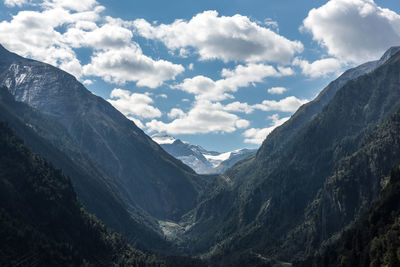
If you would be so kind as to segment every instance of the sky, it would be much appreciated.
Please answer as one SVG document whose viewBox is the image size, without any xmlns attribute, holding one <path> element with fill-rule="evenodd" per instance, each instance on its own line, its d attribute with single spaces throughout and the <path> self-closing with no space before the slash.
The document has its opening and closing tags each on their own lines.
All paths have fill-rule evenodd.
<svg viewBox="0 0 400 267">
<path fill-rule="evenodd" d="M 271 131 L 286 121 L 302 105 L 312 100 L 323 88 L 347 69 L 378 58 L 391 46 L 400 45 L 400 0 L 312 0 L 304 1 L 282 0 L 195 0 L 157 0 L 138 1 L 82 0 L 78 1 L 62 0 L 5 0 L 0 3 L 0 43 L 12 52 L 54 65 L 72 74 L 93 93 L 104 98 L 149 135 L 164 133 L 211 150 L 225 152 L 246 147 L 257 148 Z"/>
</svg>

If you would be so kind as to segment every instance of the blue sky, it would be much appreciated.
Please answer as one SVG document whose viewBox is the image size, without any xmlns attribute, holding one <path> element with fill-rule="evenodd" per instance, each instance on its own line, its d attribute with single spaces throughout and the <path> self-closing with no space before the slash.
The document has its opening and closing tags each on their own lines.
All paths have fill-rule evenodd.
<svg viewBox="0 0 400 267">
<path fill-rule="evenodd" d="M 55 65 L 75 75 L 89 90 L 107 100 L 150 135 L 162 132 L 202 146 L 209 150 L 228 151 L 244 147 L 257 147 L 273 129 L 287 120 L 299 106 L 311 100 L 331 81 L 346 69 L 369 60 L 377 59 L 389 46 L 400 45 L 400 3 L 396 0 L 340 0 L 320 1 L 266 0 L 196 1 L 192 0 L 170 1 L 108 1 L 82 0 L 78 1 L 58 0 L 33 1 L 25 0 L 4 0 L 0 5 L 0 42 L 8 49 L 19 54 Z"/>
</svg>

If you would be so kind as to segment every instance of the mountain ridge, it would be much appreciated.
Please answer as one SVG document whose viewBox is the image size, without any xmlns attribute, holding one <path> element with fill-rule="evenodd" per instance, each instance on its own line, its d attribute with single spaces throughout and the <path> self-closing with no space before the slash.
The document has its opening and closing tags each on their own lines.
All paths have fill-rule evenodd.
<svg viewBox="0 0 400 267">
<path fill-rule="evenodd" d="M 161 231 L 158 227 L 158 223 L 144 211 L 137 207 L 131 206 L 127 206 L 120 198 L 115 188 L 110 182 L 111 178 L 99 170 L 97 166 L 86 155 L 79 153 L 79 149 L 75 147 L 62 126 L 52 119 L 42 114 L 38 111 L 21 102 L 16 102 L 13 97 L 5 87 L 0 88 L 0 121 L 6 122 L 14 129 L 15 133 L 31 150 L 45 158 L 55 166 L 63 170 L 64 173 L 70 177 L 76 191 L 79 199 L 88 211 L 94 214 L 100 219 L 109 227 L 125 235 L 133 238 L 136 246 L 148 249 L 164 249 L 172 245 L 164 242 L 161 236 Z"/>
<path fill-rule="evenodd" d="M 114 183 L 119 190 L 122 198 L 126 203 L 141 207 L 153 216 L 161 218 L 177 218 L 194 206 L 206 182 L 189 168 L 165 152 L 131 121 L 124 116 L 105 100 L 91 93 L 71 75 L 50 65 L 17 56 L 2 48 L 0 52 L 3 59 L 0 68 L 0 84 L 7 87 L 16 100 L 26 103 L 58 121 L 65 127 L 75 143 L 85 153 L 108 175 L 115 179 Z M 141 155 L 133 158 L 132 155 Z"/>
<path fill-rule="evenodd" d="M 368 143 L 369 134 L 384 121 L 395 113 L 400 104 L 400 93 L 397 89 L 400 53 L 398 52 L 382 65 L 372 71 L 346 82 L 320 111 L 312 116 L 306 114 L 301 119 L 305 125 L 299 125 L 299 119 L 290 120 L 276 130 L 268 137 L 256 155 L 238 163 L 224 174 L 230 182 L 230 186 L 219 188 L 200 203 L 192 213 L 190 223 L 194 224 L 184 235 L 188 242 L 193 242 L 192 253 L 205 253 L 212 260 L 228 266 L 240 266 L 236 259 L 250 260 L 254 258 L 252 253 L 257 253 L 265 258 L 286 262 L 305 257 L 320 245 L 321 241 L 318 236 L 325 237 L 320 230 L 320 220 L 310 225 L 311 229 L 303 228 L 304 218 L 326 218 L 320 214 L 328 205 L 313 209 L 312 203 L 319 203 L 324 200 L 324 182 L 330 181 L 332 172 L 342 171 L 339 162 L 349 160 L 348 156 L 362 150 L 362 142 L 366 143 L 366 149 L 376 146 L 380 149 L 393 154 L 393 159 L 385 162 L 379 161 L 377 166 L 369 170 L 379 178 L 373 179 L 359 180 L 371 186 L 372 190 L 366 190 L 367 186 L 361 187 L 362 195 L 361 202 L 355 202 L 352 213 L 346 219 L 333 221 L 326 232 L 328 236 L 348 223 L 350 218 L 356 216 L 366 207 L 359 203 L 374 199 L 379 193 L 380 188 L 371 185 L 383 177 L 375 170 L 390 171 L 398 154 L 392 152 L 398 145 L 390 145 L 398 136 L 393 132 L 388 132 L 392 139 L 388 139 L 388 143 L 373 142 Z M 290 136 L 293 140 L 282 145 L 278 143 L 277 137 L 284 138 L 288 137 L 287 133 L 279 134 L 290 128 L 298 130 Z M 294 116 L 299 118 L 304 111 L 304 105 Z M 271 158 L 272 153 L 282 153 L 278 158 Z M 353 159 L 362 163 L 362 157 L 358 157 Z M 338 190 L 342 187 L 338 183 L 334 190 Z M 342 190 L 347 197 L 346 185 Z M 329 208 L 329 213 L 334 214 L 333 209 Z M 272 149 L 266 153 L 266 146 Z M 303 243 L 293 242 L 302 239 Z M 314 225 L 318 231 L 312 231 Z M 298 238 L 291 239 L 292 234 Z M 382 137 L 377 136 L 376 142 Z M 294 241 L 285 243 L 285 240 Z"/>
<path fill-rule="evenodd" d="M 159 144 L 164 150 L 190 167 L 198 174 L 220 174 L 239 161 L 242 160 L 256 152 L 256 149 L 249 149 L 245 148 L 227 152 L 223 152 L 209 151 L 198 145 L 193 145 L 187 142 L 175 138 L 168 135 L 159 133 L 151 136 L 153 140 Z"/>
</svg>

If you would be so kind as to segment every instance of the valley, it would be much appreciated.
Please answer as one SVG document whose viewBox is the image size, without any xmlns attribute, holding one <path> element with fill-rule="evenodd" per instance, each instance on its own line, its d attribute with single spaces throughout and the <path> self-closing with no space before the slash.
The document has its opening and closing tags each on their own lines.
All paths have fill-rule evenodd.
<svg viewBox="0 0 400 267">
<path fill-rule="evenodd" d="M 393 7 L 397 4 L 390 0 L 385 8 L 373 0 L 327 0 L 320 3 L 269 2 L 263 3 L 226 2 L 182 3 L 114 3 L 97 0 L 74 2 L 53 0 L 36 2 L 7 0 L 0 3 L 0 74 L 0 239 L 0 265 L 9 267 L 28 266 L 240 267 L 329 267 L 400 266 L 400 30 L 400 16 Z"/>
<path fill-rule="evenodd" d="M 96 123 L 97 114 L 89 110 L 101 107 L 102 101 L 86 92 L 77 81 L 56 69 L 38 62 L 26 60 L 2 48 L 2 78 L 4 82 L 0 100 L 2 112 L 1 118 L 14 128 L 18 136 L 35 151 L 63 170 L 70 176 L 78 197 L 87 209 L 99 217 L 110 227 L 121 233 L 130 240 L 132 245 L 166 254 L 200 256 L 203 260 L 226 266 L 241 266 L 247 262 L 285 266 L 290 262 L 306 260 L 325 242 L 370 208 L 368 204 L 378 200 L 391 171 L 400 160 L 399 133 L 400 92 L 397 87 L 400 67 L 399 48 L 392 48 L 378 61 L 350 70 L 333 82 L 313 101 L 303 106 L 282 126 L 277 128 L 265 141 L 257 153 L 249 155 L 222 174 L 200 176 L 183 164 L 185 151 L 204 159 L 212 167 L 218 166 L 238 152 L 221 153 L 208 151 L 165 135 L 159 135 L 149 138 L 131 122 L 127 121 L 106 103 L 104 116 Z M 124 173 L 132 169 L 124 164 L 125 152 L 132 159 L 139 150 L 143 160 L 147 152 L 155 154 L 142 163 L 151 166 L 148 170 L 141 168 L 142 175 L 159 172 L 161 162 L 165 162 L 163 180 L 162 192 L 158 189 L 160 182 L 145 184 L 134 171 L 126 181 Z M 76 93 L 63 96 L 64 91 L 58 91 L 51 87 L 51 93 L 58 102 L 56 111 L 35 97 L 23 98 L 28 93 L 37 97 L 45 87 L 45 76 L 58 77 L 52 84 L 71 83 Z M 95 136 L 97 150 L 93 150 L 82 142 L 76 128 Z M 79 108 L 69 108 L 63 99 L 86 93 L 85 107 L 74 101 Z M 108 149 L 115 161 L 113 165 L 102 165 L 102 149 Z M 133 198 L 127 187 L 134 191 L 136 186 L 151 186 L 142 188 L 145 198 Z M 358 94 L 361 87 L 365 96 L 348 105 L 349 94 Z M 118 144 L 122 140 L 133 149 L 119 151 Z M 22 73 L 17 64 L 31 66 L 28 73 Z M 175 207 L 170 198 L 187 199 Z M 38 77 L 44 85 L 32 87 Z M 118 131 L 118 127 L 126 127 L 128 135 Z M 160 147 L 164 148 L 183 162 L 176 160 Z M 336 128 L 336 132 L 327 131 L 326 125 Z M 160 213 L 157 207 L 164 205 L 163 210 L 170 213 Z M 98 193 L 104 196 L 93 202 Z M 347 194 L 358 191 L 357 197 Z M 113 125 L 113 129 L 107 130 L 106 125 Z M 285 146 L 273 147 L 274 142 Z M 85 116 L 94 116 L 89 121 Z M 95 129 L 100 123 L 104 127 Z M 119 215 L 118 221 L 111 221 Z M 114 205 L 110 210 L 106 205 Z"/>
</svg>

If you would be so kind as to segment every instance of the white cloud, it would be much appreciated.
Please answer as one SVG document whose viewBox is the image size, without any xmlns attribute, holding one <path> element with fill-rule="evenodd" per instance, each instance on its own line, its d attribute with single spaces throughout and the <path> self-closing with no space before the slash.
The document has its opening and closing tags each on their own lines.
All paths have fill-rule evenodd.
<svg viewBox="0 0 400 267">
<path fill-rule="evenodd" d="M 400 41 L 400 15 L 391 10 L 379 7 L 373 0 L 330 0 L 324 5 L 318 8 L 312 9 L 303 23 L 303 28 L 312 33 L 313 39 L 319 42 L 323 46 L 327 48 L 329 54 L 345 62 L 364 62 L 368 60 L 373 60 L 381 56 L 383 52 L 391 46 L 399 45 Z"/>
<path fill-rule="evenodd" d="M 66 0 L 47 0 L 37 6 L 40 10 L 34 11 L 20 11 L 9 21 L 0 21 L 0 39 L 6 48 L 23 56 L 33 58 L 57 66 L 79 78 L 83 76 L 97 76 L 102 78 L 106 81 L 122 84 L 128 81 L 136 82 L 138 86 L 157 87 L 161 85 L 167 80 L 172 80 L 185 69 L 181 66 L 164 60 L 154 60 L 144 54 L 138 44 L 132 40 L 133 34 L 130 29 L 131 23 L 123 20 L 101 15 L 105 8 L 93 0 L 70 1 Z M 92 49 L 93 55 L 89 64 L 82 66 L 76 54 L 74 49 L 85 47 Z"/>
<path fill-rule="evenodd" d="M 286 117 L 279 119 L 279 118 L 278 114 L 274 114 L 268 118 L 272 120 L 270 127 L 260 129 L 258 128 L 251 128 L 247 130 L 242 134 L 245 138 L 244 142 L 247 143 L 258 144 L 258 145 L 262 143 L 269 134 L 277 127 L 281 125 L 289 119 L 291 117 Z"/>
<path fill-rule="evenodd" d="M 272 18 L 268 18 L 264 20 L 264 25 L 268 26 L 270 28 L 275 31 L 279 33 L 279 27 L 278 22 L 271 19 Z"/>
<path fill-rule="evenodd" d="M 193 70 L 194 68 L 194 64 L 192 63 L 191 62 L 188 66 L 189 71 L 190 70 Z"/>
<path fill-rule="evenodd" d="M 162 113 L 159 109 L 151 105 L 153 101 L 147 94 L 131 93 L 129 90 L 115 89 L 111 91 L 110 98 L 112 99 L 108 99 L 109 104 L 110 103 L 117 109 L 126 116 L 130 118 L 140 118 L 149 119 L 161 117 Z"/>
<path fill-rule="evenodd" d="M 146 86 L 151 88 L 155 88 L 163 84 L 167 80 L 175 79 L 176 76 L 185 70 L 182 66 L 163 60 L 154 60 L 142 53 L 141 49 L 137 46 L 131 46 L 118 49 L 114 49 L 95 53 L 91 59 L 91 63 L 84 66 L 83 71 L 85 75 L 89 75 L 102 77 L 107 82 L 111 82 L 119 84 L 123 84 L 128 81 L 136 82 L 136 86 Z"/>
<path fill-rule="evenodd" d="M 86 80 L 84 80 L 83 83 L 85 85 L 89 85 L 93 84 L 93 81 L 88 79 Z"/>
<path fill-rule="evenodd" d="M 79 17 L 79 13 L 72 14 L 68 11 L 63 9 L 47 9 L 41 12 L 35 11 L 21 11 L 12 17 L 11 21 L 4 21 L 0 22 L 0 39 L 5 47 L 18 54 L 36 59 L 57 66 L 63 66 L 64 70 L 68 71 L 79 78 L 81 74 L 81 67 L 74 51 L 62 41 L 62 34 L 54 29 L 60 26 L 74 21 Z M 95 16 L 97 11 L 91 11 L 92 15 Z"/>
<path fill-rule="evenodd" d="M 171 119 L 179 118 L 183 118 L 185 115 L 184 111 L 180 109 L 176 108 L 172 108 L 168 114 L 168 117 Z"/>
<path fill-rule="evenodd" d="M 64 28 L 68 29 L 73 28 L 77 25 L 86 25 L 86 29 L 90 25 L 95 25 L 102 19 L 101 12 L 105 9 L 95 1 L 87 0 L 81 1 L 46 1 L 37 7 L 41 9 L 37 11 L 20 11 L 9 21 L 5 21 L 0 22 L 0 39 L 5 47 L 10 50 L 23 56 L 33 58 L 57 66 L 74 75 L 79 79 L 82 74 L 82 67 L 71 45 L 71 41 L 59 28 Z"/>
<path fill-rule="evenodd" d="M 269 88 L 267 91 L 268 93 L 273 94 L 282 94 L 288 90 L 284 87 L 271 87 L 273 88 Z"/>
<path fill-rule="evenodd" d="M 213 103 L 209 101 L 197 101 L 188 113 L 184 113 L 182 110 L 174 109 L 169 113 L 169 117 L 176 118 L 171 123 L 166 123 L 161 121 L 153 120 L 145 124 L 149 131 L 164 132 L 174 135 L 175 134 L 194 134 L 217 133 L 229 133 L 249 126 L 249 122 L 223 110 L 223 106 L 219 103 Z"/>
<path fill-rule="evenodd" d="M 133 33 L 129 29 L 125 28 L 118 24 L 113 21 L 108 22 L 105 24 L 99 27 L 95 24 L 94 25 L 81 21 L 74 26 L 76 27 L 70 27 L 63 36 L 66 43 L 70 44 L 73 48 L 86 47 L 91 47 L 97 50 L 104 49 L 114 49 L 121 48 L 129 46 L 132 42 Z"/>
<path fill-rule="evenodd" d="M 257 62 L 264 61 L 271 62 L 288 63 L 295 53 L 302 52 L 304 46 L 298 41 L 291 41 L 269 29 L 261 26 L 255 22 L 251 21 L 248 17 L 240 15 L 229 16 L 218 16 L 218 12 L 214 11 L 205 11 L 196 15 L 189 21 L 181 20 L 177 20 L 171 24 L 163 24 L 155 26 L 143 19 L 138 19 L 134 21 L 134 26 L 139 34 L 148 39 L 157 39 L 161 41 L 171 50 L 176 50 L 189 47 L 194 49 L 200 56 L 201 60 L 219 59 L 225 61 L 234 61 Z"/>
<path fill-rule="evenodd" d="M 188 78 L 183 81 L 184 82 L 173 87 L 174 88 L 196 95 L 196 99 L 200 99 L 214 101 L 220 101 L 229 98 L 233 98 L 233 96 L 229 93 L 236 92 L 239 87 L 247 87 L 254 83 L 262 82 L 267 77 L 278 77 L 291 75 L 295 72 L 289 68 L 281 68 L 276 69 L 272 66 L 263 64 L 258 64 L 250 63 L 245 66 L 239 65 L 233 70 L 223 69 L 221 73 L 222 79 L 215 81 L 207 77 L 199 75 L 192 78 Z"/>
<path fill-rule="evenodd" d="M 327 58 L 319 60 L 313 61 L 315 62 L 310 63 L 306 60 L 298 59 L 300 58 L 295 58 L 293 62 L 293 65 L 298 66 L 301 68 L 303 74 L 309 77 L 313 78 L 322 77 L 332 73 L 338 73 L 340 70 L 342 65 L 341 63 L 338 59 L 334 58 Z"/>
<path fill-rule="evenodd" d="M 8 7 L 13 7 L 17 6 L 20 7 L 28 3 L 28 1 L 26 0 L 4 0 L 4 4 Z"/>
<path fill-rule="evenodd" d="M 238 112 L 242 112 L 248 114 L 252 113 L 254 110 L 254 108 L 250 105 L 247 103 L 243 103 L 236 101 L 231 103 L 230 103 L 226 105 L 223 109 L 226 111 Z"/>
<path fill-rule="evenodd" d="M 251 122 L 229 112 L 236 112 L 250 114 L 256 109 L 269 112 L 271 111 L 294 112 L 301 105 L 307 102 L 307 100 L 297 98 L 292 95 L 279 101 L 265 100 L 260 104 L 250 105 L 247 103 L 242 103 L 237 101 L 224 105 L 219 102 L 214 102 L 202 99 L 195 101 L 191 109 L 186 114 L 183 110 L 176 108 L 171 109 L 167 116 L 174 121 L 168 123 L 156 120 L 146 123 L 146 126 L 150 132 L 154 131 L 159 132 L 165 132 L 169 134 L 196 134 L 233 132 L 239 129 L 247 128 Z M 261 136 L 265 136 L 266 129 L 253 129 L 247 133 L 249 139 Z M 276 114 L 270 117 L 274 123 L 269 129 L 277 126 L 287 118 L 278 119 Z M 252 138 L 250 134 L 254 135 Z"/>
<path fill-rule="evenodd" d="M 69 10 L 81 12 L 85 11 L 92 10 L 94 6 L 98 5 L 98 4 L 96 0 L 81 0 L 77 1 L 65 0 L 45 0 L 42 5 L 48 8 L 61 8 Z"/>
<path fill-rule="evenodd" d="M 298 99 L 298 98 L 294 96 L 290 96 L 285 98 L 278 101 L 272 100 L 264 100 L 261 104 L 257 104 L 253 105 L 253 108 L 265 111 L 274 111 L 289 112 L 293 112 L 297 110 L 300 106 L 308 102 L 308 100 L 304 99 Z"/>
<path fill-rule="evenodd" d="M 165 94 L 160 94 L 156 96 L 159 98 L 167 99 L 169 97 Z"/>
</svg>

